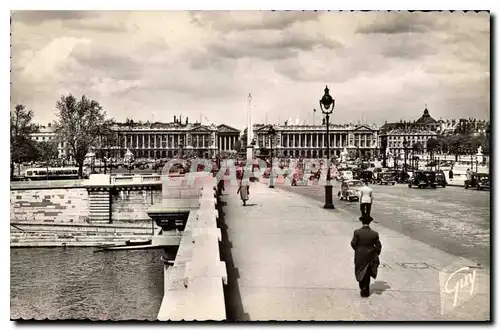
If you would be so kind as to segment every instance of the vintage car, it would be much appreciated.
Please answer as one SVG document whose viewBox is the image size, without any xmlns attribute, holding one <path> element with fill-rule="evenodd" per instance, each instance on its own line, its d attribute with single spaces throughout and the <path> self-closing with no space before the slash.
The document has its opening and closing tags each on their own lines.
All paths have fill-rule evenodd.
<svg viewBox="0 0 500 331">
<path fill-rule="evenodd" d="M 376 180 L 375 179 L 373 171 L 369 170 L 364 170 L 359 173 L 358 178 L 360 180 L 363 182 L 372 183 Z"/>
<path fill-rule="evenodd" d="M 385 172 L 379 172 L 377 175 L 376 183 L 380 185 L 387 185 L 392 184 L 390 185 L 395 185 L 396 182 L 398 177 L 396 172 L 391 171 L 387 171 Z"/>
<path fill-rule="evenodd" d="M 479 190 L 486 189 L 490 189 L 490 185 L 489 174 L 483 173 L 473 173 L 470 180 L 465 180 L 464 186 L 466 190 L 470 187 L 474 187 Z"/>
<path fill-rule="evenodd" d="M 363 186 L 363 182 L 359 180 L 346 180 L 342 182 L 340 190 L 338 193 L 338 197 L 342 200 L 344 199 L 348 201 L 357 200 L 359 200 L 360 194 L 360 190 Z"/>
<path fill-rule="evenodd" d="M 343 169 L 341 170 L 339 170 L 338 173 L 337 180 L 342 181 L 348 180 L 352 180 L 353 178 L 353 174 L 351 170 Z"/>
<path fill-rule="evenodd" d="M 410 188 L 413 186 L 420 188 L 435 188 L 438 186 L 438 182 L 436 180 L 436 173 L 433 171 L 429 171 L 425 170 L 427 171 L 415 171 L 412 178 L 409 180 L 408 187 Z"/>
<path fill-rule="evenodd" d="M 438 186 L 442 186 L 443 188 L 447 186 L 446 176 L 442 170 L 438 170 L 437 172 L 436 170 L 436 181 Z"/>
</svg>

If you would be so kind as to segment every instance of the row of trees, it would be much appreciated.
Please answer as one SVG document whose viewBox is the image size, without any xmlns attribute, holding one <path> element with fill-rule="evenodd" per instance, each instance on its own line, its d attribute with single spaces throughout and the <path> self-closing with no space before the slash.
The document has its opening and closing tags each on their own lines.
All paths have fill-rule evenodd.
<svg viewBox="0 0 500 331">
<path fill-rule="evenodd" d="M 57 118 L 53 125 L 56 135 L 55 139 L 49 142 L 37 142 L 32 140 L 30 135 L 38 131 L 39 127 L 32 122 L 34 113 L 23 105 L 17 105 L 11 112 L 10 124 L 11 180 L 14 175 L 14 163 L 19 163 L 31 161 L 47 161 L 58 157 L 57 147 L 58 143 L 66 143 L 73 158 L 78 165 L 80 178 L 83 174 L 83 166 L 86 155 L 91 148 L 101 151 L 100 158 L 105 159 L 102 147 L 113 145 L 119 137 L 110 129 L 114 121 L 106 118 L 106 113 L 98 102 L 83 96 L 78 100 L 71 94 L 62 97 L 56 104 Z"/>
<path fill-rule="evenodd" d="M 450 154 L 455 156 L 455 160 L 458 160 L 458 156 L 476 154 L 479 147 L 481 147 L 484 155 L 490 154 L 490 140 L 489 131 L 485 134 L 476 136 L 470 133 L 466 134 L 444 135 L 429 139 L 426 144 L 427 150 L 430 153 L 431 159 L 436 152 L 446 154 Z"/>
</svg>

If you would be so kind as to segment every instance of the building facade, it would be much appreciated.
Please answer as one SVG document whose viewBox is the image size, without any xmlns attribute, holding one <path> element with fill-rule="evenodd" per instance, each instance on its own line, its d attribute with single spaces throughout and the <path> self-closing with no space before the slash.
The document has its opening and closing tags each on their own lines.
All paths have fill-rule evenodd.
<svg viewBox="0 0 500 331">
<path fill-rule="evenodd" d="M 402 121 L 393 123 L 385 123 L 380 129 L 380 143 L 381 153 L 389 153 L 393 156 L 397 156 L 404 155 L 405 150 L 404 143 L 405 139 L 407 142 L 407 154 L 418 143 L 421 148 L 420 153 L 427 153 L 427 141 L 431 138 L 436 138 L 440 131 L 441 124 L 432 117 L 426 107 L 421 117 L 415 121 L 411 122 Z"/>
<path fill-rule="evenodd" d="M 174 122 L 168 123 L 117 123 L 112 127 L 113 137 L 99 139 L 91 151 L 116 159 L 123 159 L 128 149 L 136 158 L 156 159 L 176 157 L 180 155 L 185 155 L 195 157 L 212 157 L 218 152 L 232 152 L 235 144 L 240 136 L 240 131 L 225 124 L 217 125 L 203 125 L 199 123 L 189 123 L 187 119 L 183 122 L 181 117 L 174 117 Z M 52 141 L 56 136 L 54 130 L 49 126 L 40 128 L 39 132 L 31 134 L 31 139 L 38 141 Z M 59 158 L 71 160 L 70 153 L 65 142 L 58 145 Z"/>
<path fill-rule="evenodd" d="M 118 135 L 117 143 L 112 146 L 105 146 L 104 155 L 118 159 L 123 158 L 128 149 L 136 158 L 155 159 L 177 157 L 181 155 L 192 157 L 199 157 L 210 158 L 216 155 L 220 151 L 233 151 L 233 148 L 240 135 L 240 131 L 227 125 L 203 125 L 199 123 L 190 123 L 186 120 L 184 123 L 181 117 L 178 119 L 174 116 L 174 122 L 168 123 L 162 123 L 158 122 L 149 124 L 134 125 L 118 123 L 112 129 Z"/>
<path fill-rule="evenodd" d="M 467 119 L 463 119 L 439 120 L 440 127 L 439 128 L 440 134 L 445 135 L 450 135 L 458 133 L 473 134 L 471 135 L 477 136 L 486 134 L 486 132 L 489 126 L 489 121 L 483 120 L 479 120 L 472 118 Z"/>
<path fill-rule="evenodd" d="M 56 136 L 55 132 L 53 127 L 49 124 L 48 126 L 40 126 L 37 132 L 30 134 L 31 139 L 37 142 L 51 142 L 55 140 Z M 66 142 L 58 142 L 57 146 L 58 152 L 58 159 L 71 160 L 71 154 L 69 150 Z"/>
<path fill-rule="evenodd" d="M 329 138 L 330 155 L 338 157 L 345 148 L 352 155 L 362 157 L 376 157 L 379 151 L 378 140 L 378 128 L 374 125 L 360 125 L 344 124 L 346 125 L 332 124 L 329 127 L 329 137 L 327 137 L 325 125 L 287 125 L 281 125 L 273 126 L 276 131 L 273 142 L 274 155 L 281 157 L 287 157 L 296 158 L 300 157 L 309 158 L 323 158 L 327 156 L 326 143 Z M 255 149 L 258 151 L 264 149 L 271 149 L 271 138 L 269 131 L 271 125 L 254 124 L 254 137 L 256 141 Z"/>
</svg>

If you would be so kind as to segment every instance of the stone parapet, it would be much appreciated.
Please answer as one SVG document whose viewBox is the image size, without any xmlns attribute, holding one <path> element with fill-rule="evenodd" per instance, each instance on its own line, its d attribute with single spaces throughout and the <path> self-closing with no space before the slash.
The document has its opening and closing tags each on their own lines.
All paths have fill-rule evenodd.
<svg viewBox="0 0 500 331">
<path fill-rule="evenodd" d="M 221 241 L 221 233 L 217 225 L 218 214 L 215 193 L 216 192 L 215 181 L 201 181 L 201 196 L 198 201 L 198 208 L 190 212 L 173 266 L 165 268 L 165 292 L 163 301 L 157 318 L 163 321 L 168 320 L 177 321 L 184 320 L 188 321 L 225 320 L 226 316 L 223 285 L 228 283 L 225 262 L 220 260 L 219 242 Z"/>
</svg>

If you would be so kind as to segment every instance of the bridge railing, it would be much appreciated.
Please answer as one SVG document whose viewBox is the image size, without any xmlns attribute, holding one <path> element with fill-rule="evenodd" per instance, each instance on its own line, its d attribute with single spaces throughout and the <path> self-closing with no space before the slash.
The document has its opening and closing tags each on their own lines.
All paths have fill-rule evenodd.
<svg viewBox="0 0 500 331">
<path fill-rule="evenodd" d="M 199 209 L 190 212 L 173 266 L 165 268 L 165 291 L 163 301 L 158 316 L 158 320 L 167 320 L 178 321 L 183 320 L 190 321 L 194 320 L 198 321 L 209 320 L 221 321 L 226 319 L 225 305 L 223 284 L 227 284 L 227 275 L 225 262 L 220 260 L 219 242 L 221 241 L 221 232 L 217 225 L 217 217 L 218 217 L 215 181 L 204 181 L 202 188 L 202 194 L 199 200 Z"/>
</svg>

